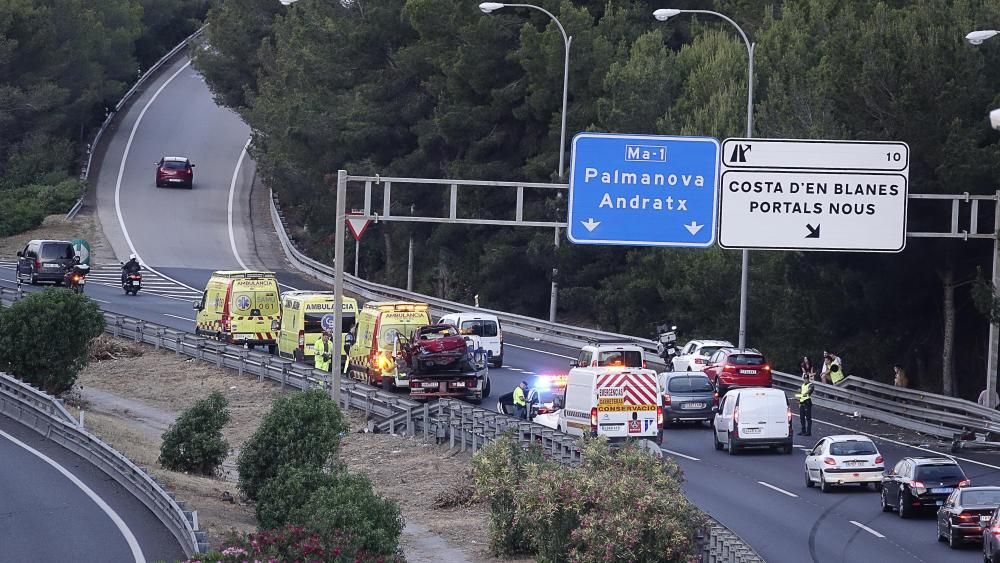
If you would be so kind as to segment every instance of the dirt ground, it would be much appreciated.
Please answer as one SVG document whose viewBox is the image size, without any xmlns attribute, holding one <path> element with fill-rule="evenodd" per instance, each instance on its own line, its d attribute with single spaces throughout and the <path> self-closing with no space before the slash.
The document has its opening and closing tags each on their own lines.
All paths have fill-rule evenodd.
<svg viewBox="0 0 1000 563">
<path fill-rule="evenodd" d="M 22 250 L 29 240 L 38 239 L 69 240 L 80 238 L 87 241 L 91 248 L 91 265 L 115 263 L 116 259 L 110 246 L 107 242 L 95 214 L 87 210 L 80 212 L 74 220 L 66 221 L 62 215 L 51 215 L 47 217 L 39 228 L 13 236 L 0 238 L 0 259 L 9 260 L 15 260 L 17 251 Z"/>
<path fill-rule="evenodd" d="M 242 500 L 236 487 L 235 461 L 239 445 L 252 435 L 274 399 L 283 394 L 278 385 L 268 381 L 262 382 L 206 363 L 103 335 L 93 347 L 92 360 L 67 398 L 68 409 L 76 416 L 83 409 L 86 427 L 149 471 L 191 509 L 198 510 L 201 527 L 208 533 L 211 545 L 216 545 L 231 531 L 244 532 L 256 529 L 252 505 Z M 368 473 L 379 492 L 400 503 L 407 524 L 401 542 L 409 562 L 451 561 L 496 562 L 488 553 L 488 512 L 483 504 L 435 509 L 434 502 L 444 492 L 469 486 L 469 456 L 461 454 L 449 457 L 445 448 L 408 437 L 363 433 L 364 421 L 360 415 L 351 413 L 352 432 L 342 441 L 341 457 L 351 471 Z M 161 435 L 178 413 L 216 389 L 229 400 L 232 420 L 223 433 L 232 448 L 220 476 L 211 479 L 163 470 L 157 463 Z"/>
</svg>

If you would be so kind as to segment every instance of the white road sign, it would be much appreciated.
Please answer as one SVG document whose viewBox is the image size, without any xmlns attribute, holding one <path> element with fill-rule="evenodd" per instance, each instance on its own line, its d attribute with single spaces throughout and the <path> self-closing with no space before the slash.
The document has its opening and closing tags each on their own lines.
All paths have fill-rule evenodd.
<svg viewBox="0 0 1000 563">
<path fill-rule="evenodd" d="M 727 139 L 723 145 L 723 171 L 720 183 L 719 245 L 725 248 L 897 252 L 905 247 L 909 149 L 903 142 L 810 141 L 755 139 Z"/>
</svg>

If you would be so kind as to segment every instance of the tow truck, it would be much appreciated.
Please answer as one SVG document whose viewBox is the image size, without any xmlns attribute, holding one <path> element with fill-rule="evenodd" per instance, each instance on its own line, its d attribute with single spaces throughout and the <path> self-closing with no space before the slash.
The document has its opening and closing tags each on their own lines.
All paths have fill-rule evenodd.
<svg viewBox="0 0 1000 563">
<path fill-rule="evenodd" d="M 488 364 L 488 354 L 481 348 L 476 348 L 472 338 L 462 336 L 454 325 L 446 324 L 435 324 L 421 327 L 414 331 L 412 339 L 397 333 L 392 348 L 392 365 L 387 367 L 384 376 L 392 373 L 394 377 L 409 382 L 410 397 L 418 400 L 439 397 L 454 397 L 478 403 L 491 393 Z"/>
</svg>

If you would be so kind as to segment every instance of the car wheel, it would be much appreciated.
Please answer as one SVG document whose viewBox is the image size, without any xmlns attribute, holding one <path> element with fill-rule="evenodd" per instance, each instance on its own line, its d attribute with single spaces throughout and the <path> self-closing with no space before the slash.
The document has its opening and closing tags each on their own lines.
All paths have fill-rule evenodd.
<svg viewBox="0 0 1000 563">
<path fill-rule="evenodd" d="M 38 285 L 38 279 L 36 274 L 32 273 L 30 276 L 30 280 L 29 281 L 30 285 Z"/>
<path fill-rule="evenodd" d="M 731 438 L 727 445 L 728 453 L 731 455 L 736 455 L 738 452 L 738 447 L 737 447 L 732 439 Z"/>
<path fill-rule="evenodd" d="M 498 369 L 503 367 L 503 358 L 504 357 L 500 356 L 493 361 L 493 367 Z"/>
<path fill-rule="evenodd" d="M 482 394 L 483 398 L 485 398 L 489 397 L 491 393 L 491 382 L 488 378 L 487 380 Z"/>
<path fill-rule="evenodd" d="M 898 514 L 900 518 L 910 518 L 912 510 L 907 508 L 907 504 L 909 501 L 909 495 L 905 491 L 901 490 L 899 494 L 898 501 Z"/>
<path fill-rule="evenodd" d="M 712 430 L 713 432 L 713 437 L 715 449 L 719 451 L 723 450 L 724 448 L 723 444 L 719 441 L 717 432 L 715 431 L 714 426 Z"/>
<path fill-rule="evenodd" d="M 815 486 L 814 482 L 810 478 L 808 470 L 805 470 L 805 484 L 807 488 L 812 488 Z"/>
<path fill-rule="evenodd" d="M 949 548 L 953 549 L 957 549 L 961 547 L 960 538 L 956 537 L 953 531 L 949 531 L 949 533 L 947 537 L 947 541 Z"/>
<path fill-rule="evenodd" d="M 888 504 L 887 500 L 886 491 L 884 487 L 881 490 L 880 498 L 881 506 L 883 512 L 892 512 L 892 507 Z"/>
<path fill-rule="evenodd" d="M 825 478 L 821 470 L 820 475 L 820 490 L 824 493 L 828 493 L 832 490 L 832 486 L 827 482 L 826 483 Z"/>
</svg>

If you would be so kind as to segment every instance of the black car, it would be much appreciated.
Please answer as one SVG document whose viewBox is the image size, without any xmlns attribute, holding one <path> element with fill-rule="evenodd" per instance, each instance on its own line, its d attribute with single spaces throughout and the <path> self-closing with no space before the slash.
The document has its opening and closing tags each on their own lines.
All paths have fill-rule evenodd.
<svg viewBox="0 0 1000 563">
<path fill-rule="evenodd" d="M 982 544 L 984 561 L 988 563 L 1000 563 L 1000 508 L 994 510 L 988 522 L 983 523 Z"/>
<path fill-rule="evenodd" d="M 881 502 L 882 510 L 886 512 L 896 509 L 901 518 L 906 518 L 922 510 L 935 509 L 942 506 L 955 489 L 967 486 L 971 483 L 958 463 L 950 458 L 908 457 L 900 460 L 882 479 Z"/>
<path fill-rule="evenodd" d="M 937 513 L 937 533 L 939 541 L 947 541 L 950 547 L 956 548 L 965 542 L 982 542 L 983 530 L 988 526 L 994 512 L 1000 504 L 1000 487 L 985 486 L 983 487 L 967 487 L 956 489 L 939 509 Z"/>
<path fill-rule="evenodd" d="M 18 261 L 16 272 L 17 281 L 23 282 L 27 281 L 33 285 L 45 281 L 53 282 L 57 285 L 62 285 L 66 269 L 74 265 L 76 256 L 76 252 L 72 243 L 67 241 L 47 240 L 32 240 L 21 250 L 17 252 Z"/>
<path fill-rule="evenodd" d="M 718 406 L 719 397 L 715 387 L 706 375 L 696 372 L 660 373 L 661 386 L 665 390 L 662 401 L 664 424 L 668 425 L 673 422 L 700 421 L 711 422 L 714 418 L 713 408 Z"/>
</svg>

